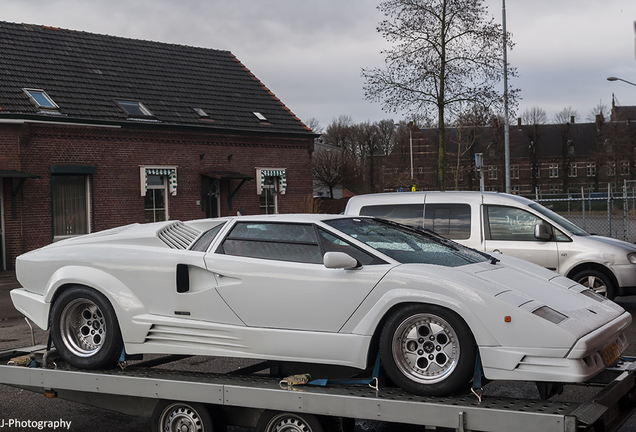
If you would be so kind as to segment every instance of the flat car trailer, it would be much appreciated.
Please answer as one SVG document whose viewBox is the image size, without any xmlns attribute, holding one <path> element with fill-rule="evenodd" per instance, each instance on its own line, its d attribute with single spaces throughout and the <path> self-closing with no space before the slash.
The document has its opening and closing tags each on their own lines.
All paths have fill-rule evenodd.
<svg viewBox="0 0 636 432">
<path fill-rule="evenodd" d="M 353 430 L 353 418 L 426 426 L 427 430 L 446 428 L 459 431 L 534 431 L 551 432 L 600 431 L 609 432 L 618 430 L 636 409 L 635 360 L 625 360 L 618 366 L 610 368 L 587 384 L 595 389 L 593 396 L 584 402 L 559 402 L 547 400 L 486 397 L 480 404 L 473 394 L 448 397 L 422 397 L 406 393 L 396 388 L 373 389 L 367 386 L 350 385 L 281 387 L 279 378 L 251 373 L 241 374 L 223 374 L 161 369 L 155 366 L 183 357 L 172 356 L 138 363 L 123 369 L 89 371 L 75 369 L 63 363 L 51 364 L 44 345 L 0 352 L 0 383 L 34 392 L 124 413 L 152 418 L 153 431 L 196 432 L 224 431 L 226 424 L 255 428 L 260 432 L 320 432 L 334 430 L 326 424 L 340 417 L 343 429 Z M 33 368 L 6 364 L 13 358 L 24 355 L 34 355 L 39 367 Z"/>
</svg>

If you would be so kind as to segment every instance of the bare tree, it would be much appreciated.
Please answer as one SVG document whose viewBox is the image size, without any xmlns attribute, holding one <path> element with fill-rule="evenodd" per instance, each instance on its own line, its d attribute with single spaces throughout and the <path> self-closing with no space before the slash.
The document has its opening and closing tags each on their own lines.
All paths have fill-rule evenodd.
<svg viewBox="0 0 636 432">
<path fill-rule="evenodd" d="M 547 115 L 545 110 L 539 107 L 532 107 L 526 109 L 521 115 L 522 123 L 526 125 L 541 125 L 546 124 L 548 120 Z"/>
<path fill-rule="evenodd" d="M 579 121 L 579 113 L 570 106 L 560 111 L 555 115 L 554 120 L 555 124 L 560 124 L 575 123 Z"/>
<path fill-rule="evenodd" d="M 487 9 L 481 0 L 385 0 L 377 8 L 388 17 L 379 24 L 377 30 L 395 46 L 385 51 L 385 69 L 363 69 L 362 74 L 365 79 L 365 94 L 368 99 L 381 102 L 385 110 L 396 112 L 404 110 L 413 113 L 428 114 L 431 109 L 437 112 L 439 132 L 438 155 L 438 185 L 441 190 L 446 189 L 446 161 L 445 114 L 447 109 L 463 101 L 489 105 L 502 99 L 494 86 L 503 79 L 502 51 L 502 29 L 487 13 Z M 509 97 L 514 100 L 516 91 L 509 91 Z M 513 77 L 516 71 L 510 67 L 509 72 Z M 508 37 L 509 48 L 513 46 Z"/>
<path fill-rule="evenodd" d="M 311 129 L 314 133 L 320 134 L 324 131 L 320 125 L 319 121 L 315 118 L 309 118 L 305 123 L 305 125 Z"/>
<path fill-rule="evenodd" d="M 393 120 L 382 120 L 376 123 L 378 135 L 378 143 L 383 155 L 387 156 L 391 153 L 395 143 L 394 136 L 397 126 Z"/>
<path fill-rule="evenodd" d="M 591 109 L 588 115 L 587 120 L 591 122 L 595 122 L 597 118 L 597 115 L 602 115 L 602 119 L 605 120 L 610 118 L 610 111 L 607 105 L 603 104 L 601 100 L 595 107 Z"/>
<path fill-rule="evenodd" d="M 337 118 L 334 118 L 327 128 L 322 137 L 325 144 L 334 146 L 340 148 L 345 152 L 349 153 L 353 153 L 355 144 L 355 134 L 354 123 L 350 115 L 342 115 Z"/>
<path fill-rule="evenodd" d="M 339 148 L 325 145 L 318 146 L 312 155 L 312 168 L 313 180 L 317 185 L 325 187 L 329 189 L 330 197 L 334 197 L 333 191 L 334 187 L 341 186 L 344 184 L 348 176 L 348 171 L 349 167 L 343 150 Z"/>
</svg>

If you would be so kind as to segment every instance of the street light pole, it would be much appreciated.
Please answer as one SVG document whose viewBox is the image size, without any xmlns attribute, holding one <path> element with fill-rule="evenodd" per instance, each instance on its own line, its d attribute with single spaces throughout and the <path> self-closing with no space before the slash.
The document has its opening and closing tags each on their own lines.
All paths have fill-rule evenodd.
<svg viewBox="0 0 636 432">
<path fill-rule="evenodd" d="M 626 83 L 631 85 L 636 86 L 636 84 L 618 77 L 608 77 L 607 80 L 610 81 L 622 81 Z"/>
<path fill-rule="evenodd" d="M 505 164 L 505 189 L 506 193 L 511 193 L 511 177 L 510 173 L 511 169 L 510 162 L 510 149 L 509 126 L 509 118 L 508 113 L 509 109 L 508 102 L 508 76 L 507 53 L 507 42 L 506 17 L 505 0 L 502 0 L 502 8 L 503 46 L 504 76 L 504 142 Z"/>
</svg>

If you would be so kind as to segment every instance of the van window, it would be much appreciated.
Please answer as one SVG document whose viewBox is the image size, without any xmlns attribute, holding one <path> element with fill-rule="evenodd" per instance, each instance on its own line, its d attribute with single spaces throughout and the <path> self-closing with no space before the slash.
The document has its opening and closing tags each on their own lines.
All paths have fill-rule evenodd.
<svg viewBox="0 0 636 432">
<path fill-rule="evenodd" d="M 491 240 L 520 241 L 537 241 L 534 235 L 535 225 L 543 222 L 543 220 L 528 212 L 517 208 L 500 206 L 487 206 L 488 226 Z"/>
<path fill-rule="evenodd" d="M 412 227 L 421 229 L 423 225 L 423 218 L 424 204 L 392 204 L 390 205 L 379 205 L 365 206 L 360 209 L 360 215 L 372 216 L 392 221 Z"/>
<path fill-rule="evenodd" d="M 441 236 L 451 239 L 457 240 L 470 238 L 471 216 L 470 209 L 470 205 L 466 204 L 426 204 L 425 211 L 425 219 L 424 228 L 432 231 Z"/>
</svg>

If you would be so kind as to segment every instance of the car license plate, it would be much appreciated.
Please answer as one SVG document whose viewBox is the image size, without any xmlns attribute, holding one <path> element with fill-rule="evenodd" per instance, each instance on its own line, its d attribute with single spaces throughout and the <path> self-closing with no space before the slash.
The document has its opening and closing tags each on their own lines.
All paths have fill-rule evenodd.
<svg viewBox="0 0 636 432">
<path fill-rule="evenodd" d="M 620 355 L 620 351 L 616 342 L 614 342 L 602 350 L 601 353 L 603 357 L 603 361 L 607 367 L 616 361 Z"/>
</svg>

